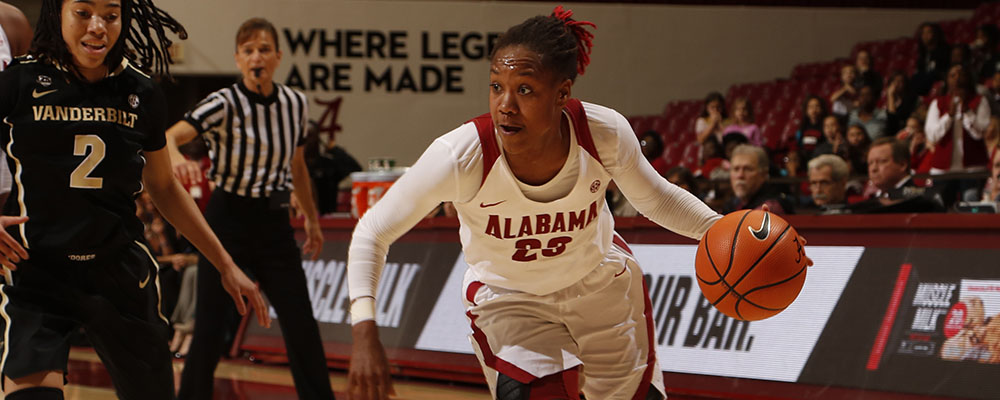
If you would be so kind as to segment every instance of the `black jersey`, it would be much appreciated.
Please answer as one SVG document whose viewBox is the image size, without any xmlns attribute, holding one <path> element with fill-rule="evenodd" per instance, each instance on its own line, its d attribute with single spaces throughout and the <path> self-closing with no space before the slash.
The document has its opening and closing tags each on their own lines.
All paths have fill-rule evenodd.
<svg viewBox="0 0 1000 400">
<path fill-rule="evenodd" d="M 29 221 L 19 227 L 7 228 L 30 251 L 43 251 L 49 254 L 65 254 L 69 259 L 82 261 L 92 259 L 103 250 L 114 248 L 142 237 L 143 226 L 136 216 L 135 197 L 142 189 L 143 152 L 161 149 L 165 144 L 165 101 L 162 92 L 152 80 L 125 61 L 104 79 L 89 83 L 72 78 L 69 73 L 48 63 L 30 59 L 20 59 L 0 75 L 0 116 L 4 123 L 0 127 L 0 140 L 15 182 L 5 210 L 6 215 L 29 216 Z"/>
</svg>

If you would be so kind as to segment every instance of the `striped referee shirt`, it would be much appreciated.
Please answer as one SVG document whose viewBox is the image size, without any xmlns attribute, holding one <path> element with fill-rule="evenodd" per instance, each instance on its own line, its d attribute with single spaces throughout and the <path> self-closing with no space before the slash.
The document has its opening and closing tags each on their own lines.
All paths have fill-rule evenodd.
<svg viewBox="0 0 1000 400">
<path fill-rule="evenodd" d="M 266 98 L 247 89 L 241 81 L 209 95 L 183 117 L 207 140 L 212 166 L 207 175 L 218 188 L 237 195 L 247 197 L 268 197 L 274 190 L 292 190 L 291 161 L 295 147 L 303 145 L 308 114 L 305 94 L 274 82 L 274 91 Z"/>
</svg>

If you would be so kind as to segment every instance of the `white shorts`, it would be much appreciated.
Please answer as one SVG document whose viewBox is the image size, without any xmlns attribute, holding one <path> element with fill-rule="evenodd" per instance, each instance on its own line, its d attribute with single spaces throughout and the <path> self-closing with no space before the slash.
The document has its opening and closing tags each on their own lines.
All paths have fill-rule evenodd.
<svg viewBox="0 0 1000 400">
<path fill-rule="evenodd" d="M 651 307 L 642 272 L 624 241 L 616 236 L 612 247 L 601 264 L 579 281 L 564 289 L 542 296 L 486 285 L 478 281 L 471 269 L 465 273 L 463 299 L 473 331 L 470 340 L 481 363 L 492 393 L 495 397 L 498 372 L 525 383 L 581 365 L 582 391 L 588 399 L 632 399 L 636 394 L 648 391 L 651 384 L 665 396 L 662 374 L 655 356 L 655 341 Z"/>
</svg>

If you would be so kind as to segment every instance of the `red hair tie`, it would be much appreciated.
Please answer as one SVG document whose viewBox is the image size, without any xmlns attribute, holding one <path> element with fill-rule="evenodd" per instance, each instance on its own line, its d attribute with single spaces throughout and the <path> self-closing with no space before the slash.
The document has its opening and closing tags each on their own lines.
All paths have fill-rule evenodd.
<svg viewBox="0 0 1000 400">
<path fill-rule="evenodd" d="M 590 62 L 590 54 L 593 46 L 592 41 L 594 35 L 585 29 L 586 26 L 597 28 L 594 23 L 587 21 L 577 21 L 570 18 L 573 14 L 572 10 L 565 9 L 561 6 L 556 6 L 552 13 L 552 16 L 562 21 L 567 28 L 574 34 L 578 40 L 578 63 L 577 70 L 579 75 L 583 75 L 586 67 Z"/>
</svg>

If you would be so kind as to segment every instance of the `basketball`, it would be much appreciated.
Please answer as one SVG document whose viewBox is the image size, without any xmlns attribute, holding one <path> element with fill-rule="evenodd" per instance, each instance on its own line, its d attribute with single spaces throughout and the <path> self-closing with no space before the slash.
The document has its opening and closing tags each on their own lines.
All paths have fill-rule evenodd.
<svg viewBox="0 0 1000 400">
<path fill-rule="evenodd" d="M 730 213 L 719 220 L 706 232 L 699 245 L 696 257 L 696 275 L 702 293 L 715 308 L 726 315 L 741 320 L 752 321 L 765 319 L 778 314 L 792 303 L 798 295 L 805 281 L 808 260 L 805 255 L 801 239 L 794 228 L 779 215 L 759 210 L 746 210 Z"/>
</svg>

